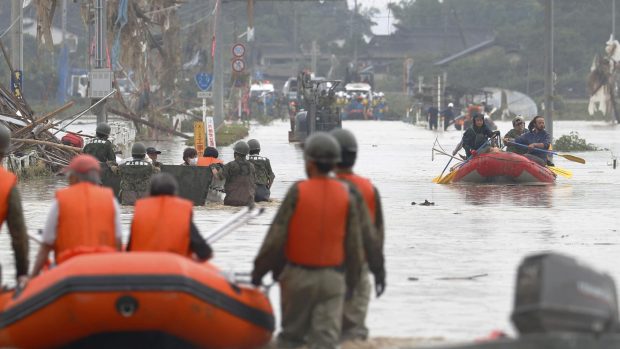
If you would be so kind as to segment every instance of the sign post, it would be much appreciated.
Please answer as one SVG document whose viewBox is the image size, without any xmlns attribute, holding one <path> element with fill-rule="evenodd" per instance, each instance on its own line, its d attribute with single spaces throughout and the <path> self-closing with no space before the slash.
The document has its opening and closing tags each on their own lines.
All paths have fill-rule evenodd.
<svg viewBox="0 0 620 349">
<path fill-rule="evenodd" d="M 202 156 L 206 147 L 206 138 L 205 125 L 207 122 L 207 98 L 212 98 L 212 92 L 208 91 L 212 85 L 213 79 L 213 75 L 203 72 L 195 74 L 195 81 L 200 91 L 197 92 L 197 98 L 202 99 L 202 121 L 198 122 L 194 122 L 194 144 L 199 156 Z"/>
<path fill-rule="evenodd" d="M 206 120 L 206 128 L 207 142 L 207 146 L 216 148 L 216 139 L 214 121 L 213 117 L 207 117 Z"/>
<path fill-rule="evenodd" d="M 204 149 L 206 148 L 205 133 L 205 125 L 204 123 L 200 121 L 196 121 L 195 123 L 194 121 L 194 146 L 197 152 L 199 157 L 204 153 Z"/>
</svg>

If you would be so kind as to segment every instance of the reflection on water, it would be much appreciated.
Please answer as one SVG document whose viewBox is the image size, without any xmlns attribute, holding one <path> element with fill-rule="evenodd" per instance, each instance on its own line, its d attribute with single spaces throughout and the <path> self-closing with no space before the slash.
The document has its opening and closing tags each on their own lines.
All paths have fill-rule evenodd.
<svg viewBox="0 0 620 349">
<path fill-rule="evenodd" d="M 486 185 L 464 184 L 456 184 L 447 187 L 453 190 L 460 192 L 465 202 L 474 205 L 493 206 L 497 207 L 508 206 L 533 207 L 544 207 L 548 208 L 552 207 L 553 199 L 553 185 Z"/>
<path fill-rule="evenodd" d="M 381 299 L 371 302 L 368 323 L 373 336 L 443 337 L 449 339 L 462 339 L 478 337 L 494 329 L 512 330 L 509 323 L 516 267 L 525 254 L 546 250 L 555 250 L 573 255 L 608 272 L 620 283 L 620 266 L 617 262 L 620 222 L 617 208 L 620 204 L 620 171 L 609 167 L 610 152 L 575 153 L 588 161 L 585 166 L 557 158 L 556 165 L 574 172 L 573 179 L 558 178 L 556 185 L 539 186 L 457 185 L 438 185 L 431 182 L 442 170 L 448 160 L 437 156 L 431 161 L 431 148 L 436 136 L 447 150 L 458 143 L 461 132 L 434 132 L 398 122 L 348 121 L 343 124 L 357 135 L 360 150 L 356 170 L 374 181 L 382 196 L 386 227 L 387 290 Z M 269 224 L 288 188 L 292 183 L 305 177 L 301 149 L 287 141 L 288 122 L 275 122 L 270 126 L 253 125 L 250 137 L 260 139 L 263 155 L 270 158 L 277 178 L 271 192 L 275 202 L 259 204 L 267 209 L 263 215 L 214 244 L 214 262 L 225 271 L 248 272 Z M 20 183 L 29 232 L 42 228 L 55 190 L 67 184 L 61 177 Z M 576 129 L 587 141 L 620 154 L 620 128 L 599 123 L 571 122 L 555 122 L 556 137 Z M 205 236 L 239 209 L 218 205 L 194 208 L 194 221 Z M 145 143 L 162 150 L 161 161 L 170 164 L 180 163 L 185 142 L 180 140 Z M 7 232 L 0 234 L 0 258 L 5 281 L 14 277 L 13 258 Z M 133 211 L 133 207 L 122 207 L 122 223 L 126 239 Z M 232 147 L 219 148 L 221 159 L 232 160 Z M 277 312 L 279 307 L 278 291 L 274 287 L 270 296 Z M 435 202 L 434 206 L 411 205 L 412 200 L 419 203 L 425 200 Z M 487 275 L 472 280 L 450 279 L 480 274 Z M 510 123 L 497 122 L 501 131 L 507 132 Z M 31 258 L 37 247 L 32 243 Z"/>
</svg>

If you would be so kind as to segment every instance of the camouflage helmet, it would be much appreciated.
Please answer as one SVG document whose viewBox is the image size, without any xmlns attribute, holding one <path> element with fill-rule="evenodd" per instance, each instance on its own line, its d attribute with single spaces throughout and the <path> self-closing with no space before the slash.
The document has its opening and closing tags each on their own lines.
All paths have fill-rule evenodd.
<svg viewBox="0 0 620 349">
<path fill-rule="evenodd" d="M 132 156 L 141 155 L 145 155 L 146 153 L 146 148 L 144 144 L 139 142 L 135 142 L 131 150 Z"/>
<path fill-rule="evenodd" d="M 8 127 L 7 127 L 3 124 L 0 123 L 0 155 L 4 155 L 4 154 L 7 150 L 10 144 L 11 136 L 11 132 Z"/>
<path fill-rule="evenodd" d="M 330 133 L 337 141 L 340 146 L 342 151 L 353 153 L 357 153 L 358 147 L 356 139 L 352 132 L 349 131 L 349 130 L 337 128 L 339 129 L 333 129 Z"/>
<path fill-rule="evenodd" d="M 96 128 L 96 133 L 108 136 L 110 135 L 111 129 L 110 127 L 107 123 L 103 122 L 101 123 L 99 123 Z"/>
<path fill-rule="evenodd" d="M 246 155 L 249 153 L 250 149 L 249 144 L 244 141 L 240 141 L 236 143 L 233 148 L 234 152 L 245 156 Z"/>
<path fill-rule="evenodd" d="M 326 132 L 315 132 L 304 141 L 304 157 L 306 161 L 311 161 L 319 163 L 332 164 L 338 163 L 341 159 L 341 150 L 339 145 L 335 138 Z"/>
<path fill-rule="evenodd" d="M 252 139 L 247 142 L 247 143 L 249 147 L 250 151 L 260 150 L 260 144 L 258 140 L 256 139 Z"/>
</svg>

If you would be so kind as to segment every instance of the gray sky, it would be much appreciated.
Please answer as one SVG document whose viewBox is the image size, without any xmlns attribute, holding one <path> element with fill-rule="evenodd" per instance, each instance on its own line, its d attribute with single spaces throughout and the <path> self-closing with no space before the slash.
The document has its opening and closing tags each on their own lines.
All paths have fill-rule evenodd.
<svg viewBox="0 0 620 349">
<path fill-rule="evenodd" d="M 358 6 L 364 8 L 373 7 L 377 8 L 381 12 L 372 20 L 378 24 L 372 28 L 374 34 L 379 34 L 386 35 L 395 30 L 392 25 L 394 20 L 393 16 L 389 12 L 387 8 L 387 3 L 398 3 L 398 0 L 358 0 Z M 350 8 L 353 8 L 354 0 L 347 0 Z"/>
</svg>

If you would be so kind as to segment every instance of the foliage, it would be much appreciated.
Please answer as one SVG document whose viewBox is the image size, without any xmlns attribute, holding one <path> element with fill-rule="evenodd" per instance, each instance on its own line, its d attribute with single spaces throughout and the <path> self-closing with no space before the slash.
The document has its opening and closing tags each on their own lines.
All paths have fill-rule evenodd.
<svg viewBox="0 0 620 349">
<path fill-rule="evenodd" d="M 563 135 L 556 140 L 552 148 L 556 151 L 593 151 L 600 149 L 591 143 L 587 143 L 585 139 L 579 137 L 578 132 L 571 131 L 569 135 Z"/>
</svg>

